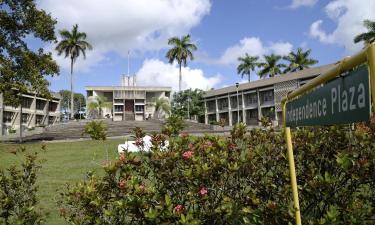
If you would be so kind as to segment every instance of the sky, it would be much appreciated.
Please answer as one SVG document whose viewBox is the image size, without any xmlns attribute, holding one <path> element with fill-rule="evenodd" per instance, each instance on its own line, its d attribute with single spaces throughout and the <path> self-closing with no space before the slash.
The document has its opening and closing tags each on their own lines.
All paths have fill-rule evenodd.
<svg viewBox="0 0 375 225">
<path fill-rule="evenodd" d="M 193 61 L 188 61 L 188 65 L 182 70 L 183 82 L 183 89 L 198 88 L 205 90 L 233 85 L 237 82 L 248 82 L 237 73 L 238 58 L 246 53 L 258 57 L 262 60 L 263 55 L 274 53 L 284 56 L 301 46 L 304 50 L 311 49 L 311 57 L 319 61 L 318 66 L 336 62 L 342 58 L 353 54 L 361 49 L 363 44 L 353 44 L 354 36 L 367 30 L 362 26 L 365 19 L 375 20 L 375 0 L 233 0 L 229 1 L 225 0 L 37 0 L 38 6 L 52 15 L 57 21 L 55 32 L 59 40 L 58 31 L 62 29 L 70 30 L 74 24 L 78 24 L 80 31 L 87 33 L 87 40 L 93 45 L 93 50 L 87 52 L 87 59 L 79 58 L 74 65 L 74 91 L 85 94 L 85 86 L 119 85 L 121 76 L 128 73 L 128 52 L 130 52 L 130 74 L 137 74 L 137 85 L 148 86 L 169 86 L 178 91 L 178 64 L 169 64 L 165 56 L 169 48 L 168 38 L 190 34 L 193 42 L 198 47 Z M 70 63 L 69 59 L 57 55 L 54 43 L 42 46 L 52 52 L 54 58 L 60 66 L 60 75 L 49 79 L 51 91 L 70 89 L 69 81 Z M 30 39 L 30 46 L 35 47 L 42 44 Z M 251 76 L 251 80 L 258 79 L 255 71 Z"/>
</svg>

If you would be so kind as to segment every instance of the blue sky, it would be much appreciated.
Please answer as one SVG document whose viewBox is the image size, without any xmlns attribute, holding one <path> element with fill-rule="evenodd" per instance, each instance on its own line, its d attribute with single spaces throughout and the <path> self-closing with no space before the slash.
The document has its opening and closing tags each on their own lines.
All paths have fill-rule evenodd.
<svg viewBox="0 0 375 225">
<path fill-rule="evenodd" d="M 219 0 L 212 1 L 206 0 L 106 0 L 67 0 L 63 1 L 47 0 L 39 0 L 38 4 L 58 20 L 56 30 L 64 28 L 71 29 L 73 24 L 78 23 L 81 31 L 88 33 L 88 39 L 94 47 L 93 51 L 88 53 L 86 60 L 77 60 L 75 76 L 75 90 L 84 94 L 84 87 L 91 85 L 119 85 L 121 74 L 127 74 L 127 52 L 131 51 L 130 72 L 137 75 L 139 85 L 152 85 L 171 86 L 176 90 L 178 83 L 178 72 L 177 65 L 169 65 L 164 56 L 168 49 L 167 39 L 172 36 L 181 36 L 189 33 L 198 47 L 194 61 L 188 63 L 188 67 L 183 70 L 184 88 L 218 88 L 240 82 L 246 82 L 236 73 L 237 57 L 247 53 L 260 56 L 272 53 L 285 54 L 299 47 L 312 50 L 311 56 L 319 61 L 319 65 L 332 63 L 359 50 L 362 46 L 353 44 L 352 40 L 355 34 L 365 31 L 361 23 L 365 19 L 375 19 L 375 0 L 336 0 L 332 1 L 316 0 L 236 0 L 229 1 Z M 51 90 L 56 91 L 69 88 L 69 60 L 58 56 L 53 52 L 61 68 L 60 76 L 51 79 Z M 53 51 L 54 45 L 49 45 L 45 48 Z M 257 79 L 256 74 L 252 74 L 252 80 Z M 34 46 L 40 43 L 30 42 Z"/>
</svg>

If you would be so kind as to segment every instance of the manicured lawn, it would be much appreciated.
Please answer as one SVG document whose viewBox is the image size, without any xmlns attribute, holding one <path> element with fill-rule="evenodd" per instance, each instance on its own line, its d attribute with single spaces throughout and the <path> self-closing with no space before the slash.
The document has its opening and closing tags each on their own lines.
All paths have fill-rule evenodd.
<svg viewBox="0 0 375 225">
<path fill-rule="evenodd" d="M 124 142 L 124 140 L 108 140 L 104 142 L 98 141 L 86 141 L 72 142 L 50 143 L 44 143 L 47 147 L 47 151 L 40 154 L 40 159 L 46 159 L 39 174 L 38 180 L 40 201 L 40 205 L 47 214 L 47 223 L 52 225 L 65 224 L 63 219 L 60 218 L 58 210 L 57 200 L 61 191 L 67 183 L 71 184 L 77 182 L 82 181 L 87 171 L 93 171 L 98 173 L 102 172 L 100 164 L 107 159 L 107 150 L 109 159 L 115 159 L 117 156 L 117 145 Z M 11 144 L 0 144 L 0 169 L 4 169 L 13 164 L 19 165 L 22 159 L 22 155 L 14 155 L 9 152 L 16 149 L 21 145 Z M 33 143 L 29 144 L 24 144 L 28 151 L 35 151 L 41 148 L 42 143 Z"/>
</svg>

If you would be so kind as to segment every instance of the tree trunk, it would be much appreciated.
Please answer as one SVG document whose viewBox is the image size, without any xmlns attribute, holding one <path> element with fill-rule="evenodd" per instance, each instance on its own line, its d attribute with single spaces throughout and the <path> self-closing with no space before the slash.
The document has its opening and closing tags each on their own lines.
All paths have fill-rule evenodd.
<svg viewBox="0 0 375 225">
<path fill-rule="evenodd" d="M 70 107 L 71 119 L 74 119 L 74 99 L 73 84 L 73 69 L 74 59 L 75 58 L 71 57 L 71 69 L 70 78 L 71 78 L 70 80 L 71 84 L 70 82 L 71 90 L 71 105 Z"/>
<path fill-rule="evenodd" d="M 181 89 L 182 83 L 182 73 L 181 69 L 182 65 L 183 64 L 179 63 L 179 92 L 181 92 L 182 88 Z"/>
<path fill-rule="evenodd" d="M 252 81 L 251 80 L 251 76 L 252 75 L 248 74 L 248 82 Z"/>
</svg>

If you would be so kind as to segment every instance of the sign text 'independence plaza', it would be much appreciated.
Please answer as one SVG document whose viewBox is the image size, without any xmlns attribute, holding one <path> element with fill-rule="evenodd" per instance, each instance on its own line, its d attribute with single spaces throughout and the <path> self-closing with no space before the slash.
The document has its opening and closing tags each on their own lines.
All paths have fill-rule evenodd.
<svg viewBox="0 0 375 225">
<path fill-rule="evenodd" d="M 370 106 L 370 97 L 369 78 L 367 66 L 361 66 L 358 70 L 353 71 L 346 75 L 335 79 L 329 82 L 323 86 L 309 93 L 287 103 L 286 108 L 286 126 L 291 127 L 317 125 L 345 124 L 364 121 L 368 121 L 370 118 L 371 107 Z"/>
</svg>

